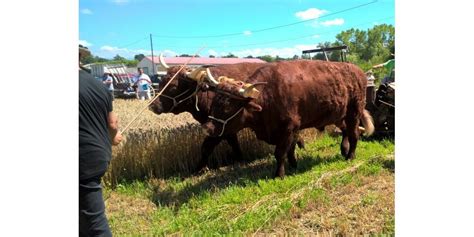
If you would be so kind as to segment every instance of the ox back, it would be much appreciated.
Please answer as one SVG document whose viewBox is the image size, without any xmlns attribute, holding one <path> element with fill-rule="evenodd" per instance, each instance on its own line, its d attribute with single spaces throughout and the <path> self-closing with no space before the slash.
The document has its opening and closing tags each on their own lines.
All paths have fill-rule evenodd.
<svg viewBox="0 0 474 237">
<path fill-rule="evenodd" d="M 264 108 L 261 113 L 255 113 L 253 127 L 259 137 L 271 144 L 277 144 L 282 124 L 289 123 L 302 129 L 313 127 L 320 128 L 334 123 L 339 127 L 344 127 L 344 119 L 348 112 L 361 114 L 365 106 L 365 95 L 366 81 L 364 72 L 355 65 L 347 63 L 303 60 L 298 61 L 282 62 L 260 68 L 248 82 L 264 81 L 268 83 L 262 90 L 261 95 L 255 102 Z"/>
<path fill-rule="evenodd" d="M 275 176 L 284 177 L 283 155 L 287 155 L 291 167 L 296 167 L 296 161 L 294 152 L 295 146 L 295 135 L 299 130 L 312 127 L 319 128 L 332 124 L 341 128 L 343 137 L 341 145 L 341 154 L 348 159 L 353 158 L 359 134 L 358 126 L 361 119 L 365 125 L 369 124 L 373 129 L 373 125 L 369 120 L 370 115 L 364 110 L 365 104 L 365 97 L 366 81 L 364 72 L 356 66 L 348 63 L 302 60 L 298 60 L 267 65 L 257 70 L 247 82 L 251 83 L 262 82 L 268 83 L 261 90 L 259 97 L 248 102 L 257 104 L 261 106 L 261 112 L 253 112 L 247 109 L 228 122 L 223 134 L 235 133 L 244 128 L 249 127 L 254 130 L 258 138 L 276 146 L 275 151 L 275 157 L 277 161 L 277 170 Z M 221 115 L 227 99 L 223 95 L 215 97 L 210 114 Z M 208 129 L 211 134 L 215 135 L 218 127 L 222 129 L 223 125 L 210 120 L 204 127 Z"/>
</svg>

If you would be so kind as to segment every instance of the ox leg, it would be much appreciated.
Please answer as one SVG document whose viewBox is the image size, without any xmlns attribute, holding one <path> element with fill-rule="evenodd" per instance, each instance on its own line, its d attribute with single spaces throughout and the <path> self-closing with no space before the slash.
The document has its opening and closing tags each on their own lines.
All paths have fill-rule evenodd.
<svg viewBox="0 0 474 237">
<path fill-rule="evenodd" d="M 275 177 L 278 177 L 283 178 L 285 174 L 284 161 L 285 156 L 289 151 L 292 146 L 294 146 L 294 141 L 293 143 L 294 138 L 294 134 L 291 132 L 285 132 L 287 133 L 283 133 L 280 137 L 280 142 L 276 145 L 274 154 L 277 161 L 277 167 L 275 175 Z M 294 149 L 293 147 L 293 151 L 294 153 Z"/>
<path fill-rule="evenodd" d="M 347 159 L 348 157 L 350 145 L 349 140 L 349 138 L 347 134 L 347 130 L 345 129 L 343 130 L 342 131 L 342 139 L 340 147 L 341 151 L 341 155 L 345 157 Z"/>
<path fill-rule="evenodd" d="M 346 159 L 353 159 L 355 156 L 355 152 L 357 144 L 359 137 L 359 128 L 358 130 L 359 124 L 359 119 L 355 115 L 350 118 L 346 120 L 347 130 L 347 134 L 350 146 L 349 149 Z"/>
<path fill-rule="evenodd" d="M 198 166 L 198 171 L 206 169 L 208 165 L 209 159 L 210 154 L 212 153 L 214 149 L 222 140 L 222 138 L 220 137 L 213 137 L 207 136 L 202 144 L 201 149 L 201 160 Z"/>
<path fill-rule="evenodd" d="M 232 159 L 238 161 L 242 161 L 242 152 L 237 136 L 237 134 L 231 134 L 225 137 L 225 138 L 228 143 L 231 147 L 233 152 Z"/>
<path fill-rule="evenodd" d="M 345 123 L 344 120 L 336 123 L 336 127 L 340 129 L 342 133 L 342 140 L 340 145 L 341 155 L 347 159 L 348 159 L 349 150 L 350 146 L 349 139 L 347 131 L 347 128 Z"/>
<path fill-rule="evenodd" d="M 295 150 L 296 145 L 297 141 L 294 141 L 290 147 L 287 153 L 288 163 L 289 161 L 290 168 L 296 169 L 297 168 L 297 164 Z"/>
</svg>

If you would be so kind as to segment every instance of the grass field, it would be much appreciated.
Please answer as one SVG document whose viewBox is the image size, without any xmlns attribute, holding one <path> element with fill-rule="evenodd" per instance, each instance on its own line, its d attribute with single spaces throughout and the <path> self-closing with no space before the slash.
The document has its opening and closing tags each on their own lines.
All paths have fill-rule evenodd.
<svg viewBox="0 0 474 237">
<path fill-rule="evenodd" d="M 105 188 L 106 211 L 114 236 L 206 235 L 219 235 L 230 234 L 262 236 L 271 233 L 284 235 L 309 234 L 325 236 L 338 235 L 386 234 L 390 236 L 394 234 L 394 172 L 395 166 L 393 141 L 388 140 L 376 141 L 360 141 L 356 152 L 357 158 L 348 162 L 339 153 L 340 138 L 323 135 L 314 141 L 307 143 L 305 150 L 297 149 L 298 165 L 297 170 L 287 170 L 287 176 L 283 179 L 271 179 L 275 166 L 275 161 L 272 155 L 243 164 L 236 164 L 219 168 L 203 174 L 170 177 L 165 179 L 152 178 L 143 181 L 123 182 L 116 185 L 114 189 Z"/>
</svg>

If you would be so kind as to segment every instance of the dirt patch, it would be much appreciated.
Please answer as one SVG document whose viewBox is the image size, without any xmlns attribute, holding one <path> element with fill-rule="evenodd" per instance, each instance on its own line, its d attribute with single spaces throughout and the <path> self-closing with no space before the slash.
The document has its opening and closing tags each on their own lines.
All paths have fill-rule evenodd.
<svg viewBox="0 0 474 237">
<path fill-rule="evenodd" d="M 284 220 L 278 221 L 272 225 L 271 231 L 262 231 L 256 235 L 267 233 L 279 234 L 310 234 L 314 236 L 339 236 L 372 234 L 389 233 L 393 233 L 394 207 L 394 174 L 388 171 L 383 171 L 379 175 L 366 177 L 355 175 L 354 181 L 342 186 L 337 186 L 331 185 L 330 179 L 323 181 L 324 198 L 318 197 L 318 200 L 309 200 L 308 204 L 303 208 L 295 208 L 291 210 L 291 220 Z"/>
<path fill-rule="evenodd" d="M 136 234 L 143 234 L 149 231 L 151 226 L 153 213 L 157 208 L 149 199 L 139 198 L 113 192 L 110 194 L 105 202 L 106 208 L 106 214 L 109 220 L 109 224 L 112 230 L 114 235 L 127 234 L 133 233 Z"/>
</svg>

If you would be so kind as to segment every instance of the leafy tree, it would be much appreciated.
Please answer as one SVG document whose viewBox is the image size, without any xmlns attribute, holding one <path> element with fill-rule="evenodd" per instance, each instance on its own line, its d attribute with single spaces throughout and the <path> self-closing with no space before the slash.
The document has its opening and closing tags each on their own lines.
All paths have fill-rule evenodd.
<svg viewBox="0 0 474 237">
<path fill-rule="evenodd" d="M 123 57 L 122 57 L 118 54 L 112 59 L 115 61 L 123 61 L 127 59 Z"/>
<path fill-rule="evenodd" d="M 108 62 L 109 60 L 104 58 L 98 57 L 100 56 L 95 56 L 94 59 L 94 63 L 99 63 Z"/>
<path fill-rule="evenodd" d="M 303 54 L 301 57 L 301 59 L 310 59 L 310 55 L 308 54 Z"/>
<path fill-rule="evenodd" d="M 92 55 L 88 55 L 84 57 L 81 59 L 81 60 L 83 64 L 87 64 L 94 63 L 95 61 L 93 56 Z"/>
<path fill-rule="evenodd" d="M 238 57 L 231 53 L 230 53 L 227 55 L 222 57 L 225 58 L 238 58 Z"/>
<path fill-rule="evenodd" d="M 248 57 L 244 57 L 247 58 L 255 58 L 251 55 L 246 56 Z"/>
<path fill-rule="evenodd" d="M 215 58 L 215 56 L 213 55 L 209 55 L 209 58 Z"/>
<path fill-rule="evenodd" d="M 276 60 L 270 55 L 265 55 L 263 56 L 259 56 L 258 58 L 267 62 L 273 62 Z"/>
<path fill-rule="evenodd" d="M 144 57 L 145 59 L 145 55 L 143 54 L 138 54 L 134 56 L 134 59 L 138 61 L 141 61 Z"/>
</svg>

